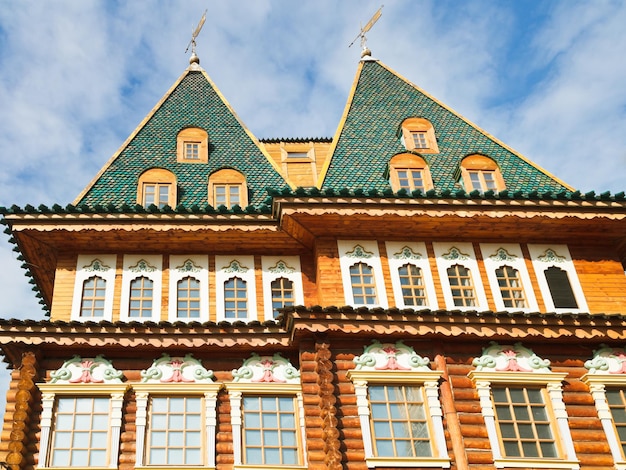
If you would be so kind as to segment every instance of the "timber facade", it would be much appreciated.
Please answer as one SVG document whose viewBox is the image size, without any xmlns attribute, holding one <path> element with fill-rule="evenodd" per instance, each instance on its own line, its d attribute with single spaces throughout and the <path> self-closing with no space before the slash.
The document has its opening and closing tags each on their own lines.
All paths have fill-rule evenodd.
<svg viewBox="0 0 626 470">
<path fill-rule="evenodd" d="M 0 345 L 13 372 L 0 444 L 0 460 L 14 470 L 83 468 L 174 469 L 473 469 L 516 468 L 626 470 L 626 198 L 624 193 L 580 193 L 464 118 L 366 53 L 360 62 L 341 122 L 333 138 L 257 139 L 239 119 L 193 55 L 189 67 L 71 205 L 1 208 L 3 221 L 50 318 L 44 321 L 0 319 Z"/>
</svg>

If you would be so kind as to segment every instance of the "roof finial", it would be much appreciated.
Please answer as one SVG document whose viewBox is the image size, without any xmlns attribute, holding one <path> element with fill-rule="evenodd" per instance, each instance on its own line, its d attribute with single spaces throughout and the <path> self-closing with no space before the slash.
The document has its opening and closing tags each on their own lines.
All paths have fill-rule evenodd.
<svg viewBox="0 0 626 470">
<path fill-rule="evenodd" d="M 364 27 L 362 26 L 360 31 L 354 40 L 350 43 L 348 47 L 350 47 L 360 38 L 361 47 L 362 49 L 361 56 L 362 60 L 372 60 L 371 55 L 371 50 L 367 46 L 367 39 L 365 33 L 367 33 L 378 20 L 382 14 L 382 9 L 385 5 L 381 5 L 381 6 L 371 18 L 368 22 Z"/>
<path fill-rule="evenodd" d="M 188 50 L 191 45 L 192 53 L 189 60 L 190 66 L 194 67 L 199 67 L 200 60 L 196 53 L 196 39 L 200 32 L 206 20 L 206 14 L 207 10 L 205 10 L 195 30 L 193 30 L 191 39 L 185 51 L 186 54 Z"/>
</svg>

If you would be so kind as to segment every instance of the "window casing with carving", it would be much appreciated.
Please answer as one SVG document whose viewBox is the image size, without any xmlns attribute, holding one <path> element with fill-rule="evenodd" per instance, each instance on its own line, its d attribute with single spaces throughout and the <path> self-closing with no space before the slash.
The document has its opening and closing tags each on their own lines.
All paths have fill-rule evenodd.
<svg viewBox="0 0 626 470">
<path fill-rule="evenodd" d="M 207 255 L 171 255 L 169 259 L 169 305 L 168 310 L 169 321 L 196 321 L 205 322 L 209 320 L 209 289 L 208 284 L 209 280 L 209 260 Z"/>
<path fill-rule="evenodd" d="M 407 150 L 412 150 L 424 154 L 439 153 L 437 141 L 434 128 L 431 122 L 424 118 L 417 117 L 413 117 L 404 120 L 401 125 L 400 130 L 401 141 Z"/>
<path fill-rule="evenodd" d="M 300 259 L 299 256 L 261 256 L 264 308 L 264 316 L 265 320 L 273 319 L 277 316 L 279 308 L 304 304 L 303 288 Z"/>
<path fill-rule="evenodd" d="M 161 317 L 162 273 L 162 255 L 125 255 L 123 263 L 122 284 L 120 307 L 120 320 L 125 321 L 160 321 Z"/>
<path fill-rule="evenodd" d="M 112 321 L 114 291 L 117 255 L 78 255 L 77 261 L 72 304 L 71 319 L 79 321 L 99 321 L 103 320 Z"/>
<path fill-rule="evenodd" d="M 438 271 L 445 302 L 448 309 L 470 310 L 485 310 L 489 308 L 474 250 L 472 244 L 467 242 L 448 243 L 440 242 L 433 242 L 433 248 L 435 253 Z"/>
<path fill-rule="evenodd" d="M 587 312 L 588 309 L 584 293 L 568 248 L 564 245 L 529 244 L 528 248 L 537 280 L 547 311 L 561 313 L 570 312 L 574 313 Z M 558 284 L 551 274 L 556 271 L 560 275 Z M 565 289 L 566 295 L 562 295 Z"/>
<path fill-rule="evenodd" d="M 257 311 L 254 256 L 242 256 L 215 255 L 215 282 L 217 317 L 217 321 L 251 321 L 257 319 Z"/>
<path fill-rule="evenodd" d="M 338 240 L 338 245 L 344 292 L 347 305 L 387 308 L 388 305 L 382 268 L 377 242 L 373 241 L 353 240 Z"/>
<path fill-rule="evenodd" d="M 422 157 L 408 153 L 394 156 L 389 163 L 389 179 L 392 189 L 397 192 L 401 189 L 405 189 L 409 193 L 415 190 L 419 190 L 423 193 L 433 188 L 433 184 L 427 162 Z"/>
<path fill-rule="evenodd" d="M 549 368 L 549 361 L 539 358 L 531 351 L 518 344 L 511 346 L 493 343 L 472 363 L 477 368 L 468 374 L 477 390 L 496 468 L 522 468 L 565 469 L 578 470 L 580 466 L 575 452 L 562 392 L 562 382 L 568 374 L 552 372 Z"/>
</svg>

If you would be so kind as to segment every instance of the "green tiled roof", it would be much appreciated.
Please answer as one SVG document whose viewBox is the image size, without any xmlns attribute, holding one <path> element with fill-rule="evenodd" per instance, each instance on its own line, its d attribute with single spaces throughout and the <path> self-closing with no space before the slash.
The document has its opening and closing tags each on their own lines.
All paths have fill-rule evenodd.
<svg viewBox="0 0 626 470">
<path fill-rule="evenodd" d="M 208 176 L 215 171 L 224 168 L 232 168 L 245 175 L 249 191 L 249 204 L 259 206 L 267 197 L 266 187 L 282 188 L 287 184 L 274 168 L 202 71 L 187 71 L 180 82 L 164 100 L 154 113 L 90 187 L 76 204 L 108 206 L 135 205 L 137 196 L 137 185 L 140 174 L 149 168 L 164 168 L 176 174 L 178 189 L 178 204 L 190 207 L 196 205 L 203 208 L 207 203 Z M 209 163 L 177 163 L 176 152 L 176 139 L 179 131 L 190 126 L 206 129 L 209 137 Z"/>
<path fill-rule="evenodd" d="M 524 159 L 478 129 L 460 116 L 436 101 L 377 61 L 364 61 L 356 86 L 351 104 L 340 132 L 324 182 L 323 187 L 337 190 L 343 188 L 384 191 L 389 189 L 387 169 L 390 158 L 398 153 L 407 152 L 400 141 L 399 129 L 403 120 L 410 117 L 421 117 L 427 119 L 433 124 L 440 153 L 422 155 L 428 163 L 436 191 L 455 192 L 462 188 L 457 183 L 460 162 L 465 156 L 475 153 L 483 154 L 493 159 L 499 166 L 509 192 L 534 192 L 543 193 L 549 191 L 557 193 L 570 189 L 548 174 Z"/>
</svg>

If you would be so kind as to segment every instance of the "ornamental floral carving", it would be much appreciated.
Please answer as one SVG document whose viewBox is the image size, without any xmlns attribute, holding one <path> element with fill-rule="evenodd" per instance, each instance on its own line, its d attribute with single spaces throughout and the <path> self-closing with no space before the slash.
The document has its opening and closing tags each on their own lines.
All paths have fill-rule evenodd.
<svg viewBox="0 0 626 470">
<path fill-rule="evenodd" d="M 445 259 L 450 261 L 459 260 L 465 260 L 470 259 L 470 255 L 462 253 L 458 248 L 454 247 L 453 247 L 445 254 L 441 256 Z"/>
<path fill-rule="evenodd" d="M 344 253 L 347 258 L 368 259 L 374 257 L 374 253 L 370 252 L 369 252 L 362 247 L 362 246 L 357 244 L 353 247 L 352 251 Z"/>
<path fill-rule="evenodd" d="M 146 260 L 142 259 L 138 261 L 136 265 L 129 267 L 129 271 L 137 273 L 140 272 L 153 272 L 157 270 L 157 268 L 153 266 L 150 265 Z"/>
<path fill-rule="evenodd" d="M 356 365 L 355 370 L 394 370 L 417 371 L 429 371 L 429 358 L 423 358 L 416 353 L 413 348 L 406 345 L 400 340 L 395 343 L 382 343 L 377 340 L 373 340 L 371 345 L 365 347 L 363 354 L 352 359 Z"/>
<path fill-rule="evenodd" d="M 99 355 L 94 358 L 84 358 L 77 355 L 64 362 L 62 366 L 58 370 L 51 372 L 51 383 L 66 384 L 101 384 L 105 383 L 110 384 L 122 382 L 123 372 L 116 370 L 111 363 Z"/>
<path fill-rule="evenodd" d="M 181 266 L 175 268 L 177 271 L 182 272 L 190 273 L 191 272 L 200 272 L 201 270 L 200 266 L 195 265 L 193 261 L 191 259 L 187 259 Z"/>
<path fill-rule="evenodd" d="M 270 267 L 269 270 L 272 274 L 279 274 L 283 273 L 286 274 L 290 274 L 295 272 L 294 268 L 288 266 L 283 260 L 279 260 L 274 267 Z"/>
<path fill-rule="evenodd" d="M 544 253 L 544 254 L 538 257 L 538 260 L 542 262 L 549 263 L 562 263 L 566 261 L 566 257 L 558 255 L 555 251 L 551 249 L 547 249 Z"/>
<path fill-rule="evenodd" d="M 300 372 L 291 364 L 289 360 L 284 358 L 278 352 L 272 356 L 263 356 L 253 353 L 251 357 L 245 361 L 241 367 L 232 371 L 234 382 L 257 383 L 300 383 Z"/>
<path fill-rule="evenodd" d="M 246 267 L 241 265 L 238 260 L 232 260 L 229 265 L 223 268 L 224 272 L 229 273 L 245 273 L 250 269 Z"/>
<path fill-rule="evenodd" d="M 590 374 L 626 374 L 626 348 L 612 348 L 602 344 L 600 349 L 594 351 L 593 358 L 585 362 L 584 366 L 588 369 Z"/>
<path fill-rule="evenodd" d="M 213 379 L 213 371 L 205 369 L 200 362 L 189 353 L 183 357 L 171 357 L 164 352 L 162 356 L 154 361 L 151 367 L 146 370 L 141 371 L 142 383 L 212 383 Z"/>
<path fill-rule="evenodd" d="M 491 342 L 487 348 L 484 348 L 482 356 L 474 359 L 472 365 L 475 366 L 477 371 L 484 372 L 497 372 L 502 371 L 525 372 L 551 372 L 549 368 L 550 364 L 549 360 L 540 358 L 531 350 L 522 346 L 520 342 L 513 345 L 501 345 L 495 342 Z"/>
<path fill-rule="evenodd" d="M 84 270 L 90 272 L 105 272 L 111 269 L 111 267 L 106 265 L 100 260 L 96 258 L 96 259 L 92 260 L 90 264 L 83 267 Z"/>
<path fill-rule="evenodd" d="M 420 253 L 415 253 L 410 247 L 406 246 L 404 246 L 400 251 L 400 252 L 394 254 L 393 257 L 394 259 L 407 260 L 418 260 L 423 258 L 423 255 Z"/>
<path fill-rule="evenodd" d="M 494 261 L 515 261 L 518 257 L 514 255 L 509 254 L 506 249 L 502 248 L 499 248 L 496 252 L 496 253 L 488 257 Z"/>
</svg>

